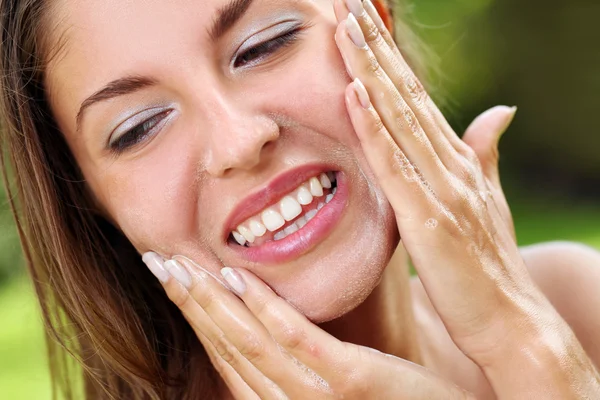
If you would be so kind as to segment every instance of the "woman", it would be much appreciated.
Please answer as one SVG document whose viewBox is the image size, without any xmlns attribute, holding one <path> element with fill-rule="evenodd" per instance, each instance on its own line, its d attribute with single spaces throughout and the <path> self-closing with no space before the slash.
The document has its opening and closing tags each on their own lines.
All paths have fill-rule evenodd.
<svg viewBox="0 0 600 400">
<path fill-rule="evenodd" d="M 56 383 L 73 397 L 77 381 L 57 343 L 69 350 L 84 367 L 84 386 L 88 398 L 411 398 L 595 398 L 600 396 L 599 349 L 592 340 L 600 334 L 600 316 L 584 313 L 599 302 L 599 254 L 579 245 L 550 244 L 519 251 L 497 172 L 496 143 L 515 111 L 501 106 L 480 115 L 460 141 L 425 92 L 391 39 L 391 13 L 383 1 L 334 0 L 216 0 L 171 2 L 138 0 L 111 2 L 2 0 L 2 104 L 6 152 L 14 175 L 15 215 L 48 329 L 51 362 Z M 414 262 L 420 280 L 409 280 L 406 251 Z"/>
</svg>

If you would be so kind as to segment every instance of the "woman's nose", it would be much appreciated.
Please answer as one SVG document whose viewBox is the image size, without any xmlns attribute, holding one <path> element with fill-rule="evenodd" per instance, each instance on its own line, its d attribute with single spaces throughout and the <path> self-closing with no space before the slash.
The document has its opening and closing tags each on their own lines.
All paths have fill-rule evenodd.
<svg viewBox="0 0 600 400">
<path fill-rule="evenodd" d="M 210 132 L 210 143 L 205 166 L 208 173 L 215 177 L 221 177 L 236 170 L 249 170 L 257 166 L 260 162 L 267 144 L 279 138 L 279 127 L 275 121 L 266 115 L 247 112 L 222 104 L 217 112 L 211 113 Z"/>
</svg>

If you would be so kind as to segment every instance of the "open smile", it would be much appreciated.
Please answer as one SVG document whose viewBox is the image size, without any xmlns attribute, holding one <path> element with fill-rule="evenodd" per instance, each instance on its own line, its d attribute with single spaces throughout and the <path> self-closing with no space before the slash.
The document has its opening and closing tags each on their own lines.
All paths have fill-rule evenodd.
<svg viewBox="0 0 600 400">
<path fill-rule="evenodd" d="M 242 257 L 249 261 L 267 264 L 289 261 L 305 253 L 326 238 L 340 218 L 346 203 L 348 195 L 343 173 L 331 170 L 311 171 L 315 167 L 308 167 L 301 171 L 293 171 L 288 174 L 297 180 L 304 175 L 311 176 L 290 190 L 280 191 L 278 197 L 276 188 L 285 177 L 280 178 L 254 197 L 270 197 L 271 204 L 245 218 L 230 231 L 228 237 L 228 245 Z"/>
</svg>

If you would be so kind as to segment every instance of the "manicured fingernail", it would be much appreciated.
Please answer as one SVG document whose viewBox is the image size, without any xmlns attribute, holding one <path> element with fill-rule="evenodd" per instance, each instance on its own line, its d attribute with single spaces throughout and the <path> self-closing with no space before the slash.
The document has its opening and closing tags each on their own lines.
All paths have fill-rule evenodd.
<svg viewBox="0 0 600 400">
<path fill-rule="evenodd" d="M 358 99 L 363 108 L 367 109 L 369 108 L 371 104 L 369 95 L 364 85 L 360 80 L 361 79 L 357 78 L 354 80 L 353 87 L 354 89 Z"/>
<path fill-rule="evenodd" d="M 370 16 L 376 26 L 380 31 L 380 32 L 384 32 L 387 29 L 379 13 L 376 8 L 372 3 L 371 0 L 365 0 L 363 3 L 364 8 Z"/>
<path fill-rule="evenodd" d="M 169 273 L 169 274 L 185 287 L 187 288 L 191 287 L 192 281 L 190 273 L 178 262 L 175 260 L 169 260 L 164 263 L 164 267 Z"/>
<path fill-rule="evenodd" d="M 142 259 L 148 268 L 153 274 L 153 275 L 163 283 L 165 283 L 170 279 L 170 275 L 165 269 L 163 265 L 164 263 L 163 259 L 157 254 L 153 252 L 148 252 L 142 255 Z"/>
<path fill-rule="evenodd" d="M 357 17 L 363 14 L 363 5 L 361 0 L 346 0 L 346 5 L 349 10 L 352 14 Z"/>
<path fill-rule="evenodd" d="M 363 33 L 358 22 L 353 14 L 349 14 L 346 20 L 346 26 L 349 35 L 352 41 L 356 46 L 360 48 L 364 48 L 367 46 L 365 38 Z"/>
<path fill-rule="evenodd" d="M 223 277 L 232 290 L 239 296 L 241 296 L 245 293 L 246 289 L 246 285 L 242 277 L 238 272 L 231 268 L 227 267 L 221 269 L 221 273 Z"/>
</svg>

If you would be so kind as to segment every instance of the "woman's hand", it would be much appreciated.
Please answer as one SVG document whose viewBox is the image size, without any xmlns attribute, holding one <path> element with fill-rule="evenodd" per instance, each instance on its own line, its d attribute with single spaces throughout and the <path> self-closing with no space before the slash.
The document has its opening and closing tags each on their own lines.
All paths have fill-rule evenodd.
<svg viewBox="0 0 600 400">
<path fill-rule="evenodd" d="M 169 297 L 181 310 L 203 344 L 215 366 L 235 398 L 240 399 L 365 399 L 473 399 L 470 394 L 419 366 L 404 360 L 364 347 L 340 341 L 313 324 L 249 271 L 226 268 L 222 270 L 223 277 L 240 298 L 237 297 L 204 270 L 185 257 L 177 257 L 164 263 L 158 255 L 148 252 L 143 259 L 161 280 Z"/>
<path fill-rule="evenodd" d="M 512 223 L 497 174 L 497 166 L 480 162 L 474 150 L 459 139 L 425 91 L 402 57 L 370 1 L 347 0 L 350 12 L 342 0 L 335 0 L 335 9 L 339 22 L 336 39 L 350 75 L 355 81 L 347 87 L 346 98 L 349 113 L 367 159 L 394 210 L 402 240 L 413 261 L 427 294 L 456 345 L 482 368 L 499 398 L 541 397 L 578 398 L 583 395 L 599 396 L 598 374 L 571 330 L 549 303 L 530 278 L 515 241 Z M 471 129 L 482 131 L 486 125 L 480 118 Z M 472 131 L 467 138 L 474 141 Z"/>
</svg>

